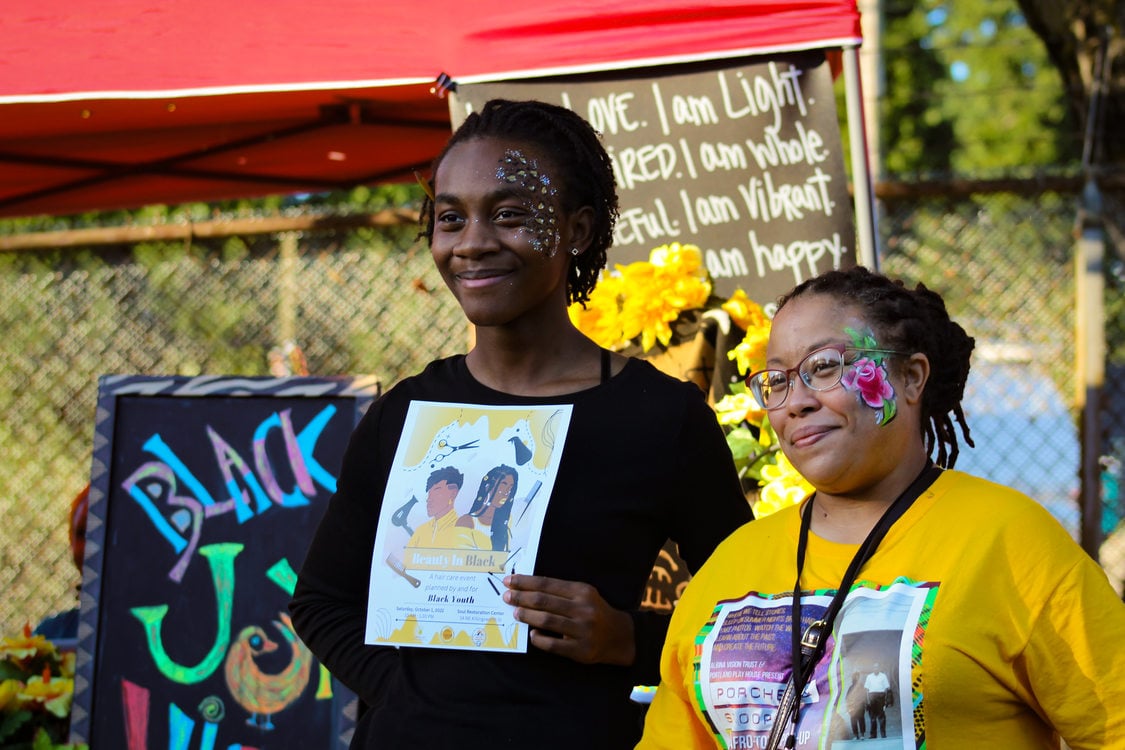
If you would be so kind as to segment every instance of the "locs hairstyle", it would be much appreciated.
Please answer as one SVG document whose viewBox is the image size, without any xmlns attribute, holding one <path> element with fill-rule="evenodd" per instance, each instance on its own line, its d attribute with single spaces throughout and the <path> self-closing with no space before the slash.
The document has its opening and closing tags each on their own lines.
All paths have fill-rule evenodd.
<svg viewBox="0 0 1125 750">
<path fill-rule="evenodd" d="M 597 133 L 583 118 L 567 108 L 538 101 L 515 101 L 494 99 L 487 102 L 479 112 L 471 113 L 455 132 L 432 164 L 431 174 L 436 174 L 438 167 L 450 149 L 457 144 L 479 138 L 492 138 L 509 143 L 514 150 L 522 146 L 534 151 L 544 169 L 552 174 L 563 210 L 571 212 L 588 205 L 595 211 L 591 243 L 586 252 L 572 258 L 568 273 L 568 303 L 584 303 L 596 284 L 599 271 L 605 266 L 618 214 L 618 200 L 612 162 Z M 431 243 L 434 229 L 434 207 L 432 199 L 427 194 L 421 207 L 422 235 Z"/>
</svg>

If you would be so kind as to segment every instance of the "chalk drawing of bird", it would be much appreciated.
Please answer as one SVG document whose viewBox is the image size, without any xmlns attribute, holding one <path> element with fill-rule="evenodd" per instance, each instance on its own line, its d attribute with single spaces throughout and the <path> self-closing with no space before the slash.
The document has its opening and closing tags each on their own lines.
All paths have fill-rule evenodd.
<svg viewBox="0 0 1125 750">
<path fill-rule="evenodd" d="M 243 629 L 231 647 L 225 662 L 225 678 L 233 698 L 250 714 L 247 724 L 265 731 L 275 728 L 270 718 L 297 700 L 308 683 L 314 659 L 311 653 L 295 634 L 289 614 L 279 613 L 280 620 L 272 622 L 292 650 L 292 657 L 288 665 L 278 673 L 263 672 L 255 660 L 258 655 L 276 651 L 279 644 L 269 639 L 262 627 L 250 626 Z"/>
</svg>

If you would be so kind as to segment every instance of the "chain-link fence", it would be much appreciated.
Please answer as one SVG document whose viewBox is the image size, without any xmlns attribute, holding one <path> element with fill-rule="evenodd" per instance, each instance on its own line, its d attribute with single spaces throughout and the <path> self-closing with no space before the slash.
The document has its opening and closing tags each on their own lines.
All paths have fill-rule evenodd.
<svg viewBox="0 0 1125 750">
<path fill-rule="evenodd" d="M 1104 544 L 1083 540 L 1099 552 L 1099 558 L 1120 594 L 1125 576 L 1125 506 L 1120 495 L 1125 444 L 1125 330 L 1125 262 L 1107 245 L 1102 269 L 1104 321 L 1097 321 L 1097 333 L 1104 327 L 1107 373 L 1103 389 L 1090 393 L 1078 377 L 1080 326 L 1077 319 L 1076 232 L 1079 198 L 1073 192 L 998 192 L 957 199 L 899 200 L 886 206 L 879 231 L 883 242 L 882 269 L 894 277 L 923 282 L 943 295 L 953 317 L 977 340 L 963 404 L 975 447 L 963 448 L 956 467 L 1019 489 L 1042 502 L 1078 540 L 1083 526 L 1082 493 L 1092 494 L 1100 515 L 1097 526 Z M 1098 477 L 1084 489 L 1080 482 L 1084 448 L 1080 441 L 1083 401 L 1094 398 L 1100 444 L 1091 447 Z"/>
<path fill-rule="evenodd" d="M 271 352 L 293 340 L 302 348 L 311 375 L 375 374 L 385 388 L 435 357 L 465 350 L 468 329 L 425 252 L 402 233 L 351 232 L 248 236 L 181 243 L 154 243 L 69 250 L 0 253 L 0 325 L 4 332 L 0 362 L 0 557 L 0 633 L 73 606 L 78 578 L 68 547 L 68 505 L 89 478 L 97 376 L 104 374 L 269 374 Z M 1053 193 L 1022 197 L 1004 193 L 957 201 L 919 200 L 888 205 L 880 226 L 885 271 L 910 281 L 920 280 L 944 294 L 953 314 L 978 341 L 965 409 L 977 448 L 964 447 L 957 466 L 1015 486 L 1040 499 L 1077 535 L 1080 449 L 1074 404 L 1074 196 Z M 1122 511 L 1117 492 L 1125 450 L 1125 396 L 1120 389 L 1104 398 L 1103 527 L 1107 534 L 1115 530 Z M 1106 277 L 1111 365 L 1121 366 L 1125 339 L 1118 301 L 1125 274 L 1117 260 Z M 1105 546 L 1103 562 L 1120 576 L 1125 563 L 1125 542 Z"/>
<path fill-rule="evenodd" d="M 455 301 L 446 291 L 424 247 L 391 247 L 376 237 L 365 250 L 346 249 L 350 243 L 331 235 L 311 234 L 298 239 L 294 254 L 285 253 L 285 238 L 263 236 L 192 244 L 185 253 L 182 244 L 155 244 L 61 252 L 7 253 L 0 255 L 0 328 L 4 331 L 0 369 L 0 508 L 5 522 L 0 526 L 0 633 L 13 633 L 27 621 L 33 626 L 44 616 L 73 606 L 79 577 L 68 546 L 68 508 L 90 475 L 97 378 L 104 374 L 270 374 L 271 352 L 294 338 L 304 352 L 311 375 L 373 374 L 385 385 L 421 368 L 428 359 L 466 349 L 467 330 Z"/>
</svg>

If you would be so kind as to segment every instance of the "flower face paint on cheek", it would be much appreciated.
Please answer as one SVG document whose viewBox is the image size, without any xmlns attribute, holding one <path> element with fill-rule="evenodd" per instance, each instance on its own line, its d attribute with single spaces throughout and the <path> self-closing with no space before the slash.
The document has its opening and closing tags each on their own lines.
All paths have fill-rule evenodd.
<svg viewBox="0 0 1125 750">
<path fill-rule="evenodd" d="M 861 356 L 845 368 L 840 384 L 847 390 L 855 392 L 859 400 L 876 411 L 875 418 L 876 424 L 885 425 L 895 418 L 897 411 L 894 389 L 890 383 L 885 354 L 869 350 L 880 349 L 870 329 L 860 332 L 852 328 L 845 328 L 845 332 L 852 338 L 852 348 L 861 350 Z"/>
<path fill-rule="evenodd" d="M 497 171 L 497 178 L 504 182 L 516 185 L 527 191 L 530 196 L 526 206 L 530 214 L 526 227 L 531 235 L 530 242 L 534 250 L 552 256 L 556 253 L 560 242 L 555 204 L 556 191 L 549 176 L 540 170 L 536 160 L 527 158 L 517 150 L 507 150 Z"/>
</svg>

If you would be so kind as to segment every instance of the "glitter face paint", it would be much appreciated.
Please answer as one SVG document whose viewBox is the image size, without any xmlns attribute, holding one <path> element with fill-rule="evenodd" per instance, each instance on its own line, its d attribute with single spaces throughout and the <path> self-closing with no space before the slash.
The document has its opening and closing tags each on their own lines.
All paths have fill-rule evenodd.
<svg viewBox="0 0 1125 750">
<path fill-rule="evenodd" d="M 844 330 L 851 338 L 853 347 L 863 355 L 847 367 L 841 379 L 841 385 L 847 390 L 855 392 L 858 400 L 875 410 L 875 423 L 884 426 L 894 419 L 897 409 L 894 390 L 889 381 L 889 375 L 886 365 L 886 355 L 875 350 L 880 348 L 871 330 L 867 329 L 861 332 L 849 327 Z"/>
<path fill-rule="evenodd" d="M 560 243 L 555 198 L 557 192 L 552 183 L 550 176 L 540 170 L 535 159 L 529 159 L 517 150 L 506 150 L 495 175 L 502 181 L 517 186 L 529 192 L 529 198 L 525 205 L 530 214 L 526 227 L 531 236 L 530 242 L 534 250 L 552 257 L 557 251 Z"/>
</svg>

